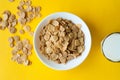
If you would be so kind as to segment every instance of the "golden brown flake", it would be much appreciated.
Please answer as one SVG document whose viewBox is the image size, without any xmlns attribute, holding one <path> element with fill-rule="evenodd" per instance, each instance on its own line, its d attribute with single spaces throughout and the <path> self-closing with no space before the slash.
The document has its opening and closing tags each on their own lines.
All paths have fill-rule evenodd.
<svg viewBox="0 0 120 80">
<path fill-rule="evenodd" d="M 26 32 L 22 29 L 18 31 L 21 33 L 19 34 L 24 34 Z"/>
</svg>

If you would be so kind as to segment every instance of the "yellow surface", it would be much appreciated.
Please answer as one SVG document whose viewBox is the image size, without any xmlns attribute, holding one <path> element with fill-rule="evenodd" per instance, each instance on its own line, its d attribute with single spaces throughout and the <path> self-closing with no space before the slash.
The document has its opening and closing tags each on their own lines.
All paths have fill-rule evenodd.
<svg viewBox="0 0 120 80">
<path fill-rule="evenodd" d="M 30 24 L 32 28 L 32 30 L 34 30 L 39 22 L 45 17 L 50 14 L 54 12 L 62 11 L 71 12 L 77 15 L 83 19 L 87 24 L 90 29 L 92 36 L 92 47 L 89 55 L 87 58 L 81 65 L 74 69 L 66 71 L 56 71 L 49 68 L 42 64 L 39 60 L 35 54 L 34 50 L 32 51 L 33 53 L 30 57 L 31 62 L 32 60 L 32 65 L 27 67 L 28 66 L 19 65 L 15 63 L 10 60 L 11 56 L 11 52 L 10 54 L 11 49 L 9 46 L 8 41 L 8 37 L 12 35 L 12 34 L 9 33 L 7 29 L 4 31 L 0 31 L 0 80 L 97 80 L 95 79 L 104 80 L 120 80 L 120 63 L 113 63 L 107 60 L 102 54 L 100 49 L 100 45 L 101 41 L 104 37 L 110 33 L 120 31 L 120 0 L 33 0 L 33 5 L 37 5 L 35 6 L 41 5 L 42 9 L 41 14 L 43 14 L 41 18 L 34 19 Z M 11 12 L 16 14 L 17 10 L 16 8 L 20 0 L 15 0 L 15 2 L 11 3 L 7 0 L 0 0 L 0 17 L 4 10 L 8 10 L 13 11 Z M 30 39 L 32 44 L 32 42 L 33 38 L 29 36 L 28 32 L 24 35 L 20 35 L 22 39 L 26 38 Z M 18 24 L 17 27 L 19 29 L 21 28 Z M 15 35 L 19 35 L 18 31 Z"/>
</svg>

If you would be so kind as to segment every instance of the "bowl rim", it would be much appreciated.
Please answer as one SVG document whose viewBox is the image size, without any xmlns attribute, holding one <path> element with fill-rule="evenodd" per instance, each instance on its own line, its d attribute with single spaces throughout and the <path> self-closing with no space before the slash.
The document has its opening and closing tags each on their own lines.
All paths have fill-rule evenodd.
<svg viewBox="0 0 120 80">
<path fill-rule="evenodd" d="M 54 70 L 70 70 L 77 67 L 84 62 L 84 61 L 88 56 L 90 52 L 92 44 L 92 39 L 90 30 L 85 22 L 78 16 L 72 13 L 68 12 L 56 12 L 52 13 L 47 15 L 49 16 L 44 17 L 38 24 L 35 30 L 33 38 L 33 45 L 35 53 L 41 62 L 49 68 L 53 69 Z M 38 29 L 41 23 L 45 20 L 50 16 L 57 14 L 59 14 L 60 13 L 64 13 L 62 14 L 66 13 L 64 14 L 69 14 L 77 17 L 85 24 L 89 32 L 90 37 L 89 41 L 90 39 L 90 44 L 88 45 L 90 45 L 87 55 L 82 62 L 73 67 L 65 69 L 58 69 L 47 64 L 40 58 L 39 54 L 36 49 L 38 49 L 36 47 L 38 46 L 35 46 L 35 37 L 37 36 L 35 36 Z"/>
</svg>

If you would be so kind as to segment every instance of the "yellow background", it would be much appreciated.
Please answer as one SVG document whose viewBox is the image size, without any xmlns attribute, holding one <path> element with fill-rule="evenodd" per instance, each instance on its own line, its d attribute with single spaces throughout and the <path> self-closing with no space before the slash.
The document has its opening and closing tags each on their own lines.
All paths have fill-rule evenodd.
<svg viewBox="0 0 120 80">
<path fill-rule="evenodd" d="M 120 63 L 113 63 L 109 61 L 105 58 L 101 52 L 100 44 L 103 38 L 110 33 L 120 31 L 120 0 L 31 0 L 33 1 L 33 5 L 37 5 L 35 6 L 41 5 L 42 9 L 41 13 L 43 17 L 34 19 L 30 24 L 32 28 L 32 30 L 34 30 L 39 22 L 45 17 L 50 14 L 54 12 L 62 11 L 71 12 L 77 15 L 83 19 L 87 24 L 91 32 L 92 38 L 92 47 L 89 55 L 87 58 L 81 65 L 74 69 L 66 71 L 56 71 L 49 68 L 42 64 L 37 57 L 33 49 L 33 54 L 29 57 L 32 62 L 32 65 L 30 66 L 19 65 L 15 63 L 10 60 L 11 56 L 11 49 L 9 46 L 8 41 L 8 37 L 12 35 L 13 34 L 10 34 L 6 28 L 5 32 L 0 30 L 0 80 L 97 80 L 120 80 Z M 4 10 L 9 10 L 16 14 L 17 10 L 16 8 L 20 0 L 15 0 L 15 2 L 11 3 L 7 0 L 0 0 L 0 17 Z M 16 34 L 21 36 L 22 40 L 25 36 L 26 38 L 30 39 L 32 44 L 32 42 L 33 38 L 27 33 L 24 34 L 26 35 L 21 35 L 17 32 Z M 19 25 L 17 25 L 17 29 L 19 29 L 22 27 Z"/>
</svg>

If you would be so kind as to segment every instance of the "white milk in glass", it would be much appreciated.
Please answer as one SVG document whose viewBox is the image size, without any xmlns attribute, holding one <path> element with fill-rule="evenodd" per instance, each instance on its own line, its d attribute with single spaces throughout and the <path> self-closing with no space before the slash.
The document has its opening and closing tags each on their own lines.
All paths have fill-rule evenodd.
<svg viewBox="0 0 120 80">
<path fill-rule="evenodd" d="M 111 34 L 104 39 L 102 45 L 102 49 L 104 56 L 108 59 L 112 61 L 116 61 L 114 62 L 119 61 L 120 61 L 120 33 L 114 33 L 112 34 Z"/>
</svg>

